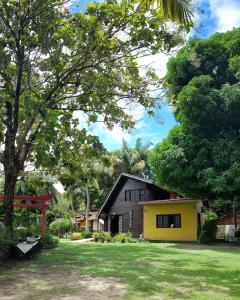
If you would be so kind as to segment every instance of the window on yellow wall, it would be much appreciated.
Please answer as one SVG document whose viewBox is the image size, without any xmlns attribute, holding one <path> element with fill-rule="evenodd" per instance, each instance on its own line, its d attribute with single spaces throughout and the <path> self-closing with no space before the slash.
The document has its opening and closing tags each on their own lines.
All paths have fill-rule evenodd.
<svg viewBox="0 0 240 300">
<path fill-rule="evenodd" d="M 156 218 L 156 227 L 159 228 L 181 228 L 181 214 L 167 214 L 165 215 L 157 215 Z"/>
</svg>

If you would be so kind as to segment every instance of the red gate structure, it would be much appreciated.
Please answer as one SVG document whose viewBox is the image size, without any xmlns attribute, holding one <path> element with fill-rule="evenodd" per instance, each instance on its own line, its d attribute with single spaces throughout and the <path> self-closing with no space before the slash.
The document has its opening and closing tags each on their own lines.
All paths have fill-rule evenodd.
<svg viewBox="0 0 240 300">
<path fill-rule="evenodd" d="M 51 194 L 46 194 L 48 195 L 34 196 L 17 196 L 19 195 L 14 196 L 14 202 L 19 201 L 23 201 L 26 203 L 14 203 L 13 206 L 15 208 L 32 208 L 41 209 L 42 211 L 42 215 L 41 234 L 42 238 L 44 238 L 46 234 L 46 211 L 48 207 L 49 209 L 49 203 L 47 203 L 55 197 Z M 4 196 L 0 196 L 0 202 L 4 200 Z M 27 203 L 29 202 L 38 202 L 36 203 Z"/>
</svg>

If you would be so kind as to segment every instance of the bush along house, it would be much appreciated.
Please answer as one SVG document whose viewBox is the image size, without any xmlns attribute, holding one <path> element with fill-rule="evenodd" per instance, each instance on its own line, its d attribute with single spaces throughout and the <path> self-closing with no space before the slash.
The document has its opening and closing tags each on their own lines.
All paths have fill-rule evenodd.
<svg viewBox="0 0 240 300">
<path fill-rule="evenodd" d="M 104 220 L 104 229 L 114 234 L 125 232 L 131 232 L 135 237 L 139 237 L 142 233 L 145 239 L 150 240 L 181 241 L 193 241 L 197 240 L 197 234 L 198 228 L 201 224 L 202 216 L 202 201 L 183 197 L 170 192 L 163 188 L 156 185 L 150 180 L 128 174 L 122 173 L 118 178 L 112 188 L 105 202 L 99 212 L 97 216 Z"/>
</svg>

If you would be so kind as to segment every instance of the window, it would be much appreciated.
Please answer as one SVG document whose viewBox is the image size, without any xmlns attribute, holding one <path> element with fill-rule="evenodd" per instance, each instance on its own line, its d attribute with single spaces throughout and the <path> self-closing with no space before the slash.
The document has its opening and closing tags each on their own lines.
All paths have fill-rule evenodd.
<svg viewBox="0 0 240 300">
<path fill-rule="evenodd" d="M 125 193 L 125 201 L 129 202 L 130 201 L 139 201 L 144 200 L 145 196 L 145 191 L 142 189 L 137 189 L 135 190 L 126 190 Z"/>
<path fill-rule="evenodd" d="M 157 215 L 156 218 L 156 227 L 159 228 L 181 228 L 181 215 L 179 214 L 171 214 L 167 215 Z"/>
</svg>

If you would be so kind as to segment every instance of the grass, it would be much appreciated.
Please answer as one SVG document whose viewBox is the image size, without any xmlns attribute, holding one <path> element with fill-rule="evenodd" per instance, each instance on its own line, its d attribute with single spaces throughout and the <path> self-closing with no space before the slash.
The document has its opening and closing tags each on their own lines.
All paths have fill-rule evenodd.
<svg viewBox="0 0 240 300">
<path fill-rule="evenodd" d="M 59 282 L 61 287 L 61 293 L 64 293 L 64 283 L 67 277 L 73 279 L 79 276 L 88 276 L 99 279 L 112 277 L 117 278 L 127 287 L 124 299 L 146 299 L 146 297 L 154 299 L 215 299 L 219 300 L 224 299 L 240 299 L 240 248 L 236 247 L 218 246 L 202 246 L 194 244 L 155 244 L 151 243 L 135 244 L 97 244 L 93 243 L 79 244 L 64 241 L 55 249 L 43 252 L 32 260 L 18 263 L 17 266 L 12 267 L 6 266 L 0 269 L 0 292 L 2 286 L 6 284 L 11 283 L 14 276 L 18 277 L 17 271 L 21 270 L 22 274 L 26 274 L 26 270 L 30 270 L 29 280 L 33 274 L 41 273 L 45 270 L 48 274 L 55 274 L 53 281 L 55 285 L 52 289 L 52 294 L 57 292 L 58 288 L 54 280 Z M 49 288 L 45 290 L 45 296 L 41 299 L 51 299 L 50 295 L 47 291 Z M 75 293 L 73 284 L 71 293 Z M 25 276 L 24 281 L 28 280 Z M 68 276 L 72 273 L 72 277 Z M 36 292 L 32 294 L 36 296 Z"/>
</svg>

